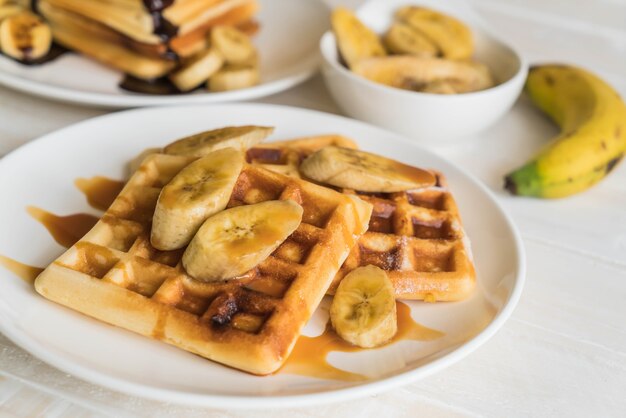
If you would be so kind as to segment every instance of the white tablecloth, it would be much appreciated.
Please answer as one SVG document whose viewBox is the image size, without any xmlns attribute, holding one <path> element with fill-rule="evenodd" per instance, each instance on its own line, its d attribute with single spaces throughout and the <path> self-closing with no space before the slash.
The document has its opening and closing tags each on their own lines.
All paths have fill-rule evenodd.
<svg viewBox="0 0 626 418">
<path fill-rule="evenodd" d="M 0 334 L 0 379 L 0 417 L 155 416 L 197 417 L 202 416 L 241 417 L 249 416 L 286 417 L 330 416 L 342 417 L 413 416 L 568 416 L 626 416 L 626 216 L 626 164 L 622 164 L 601 184 L 583 194 L 554 202 L 510 197 L 501 190 L 502 175 L 523 162 L 557 130 L 522 97 L 511 112 L 487 131 L 459 145 L 437 150 L 444 156 L 476 175 L 495 192 L 520 228 L 528 255 L 528 273 L 525 291 L 516 312 L 495 337 L 463 361 L 435 375 L 388 393 L 330 406 L 279 411 L 235 412 L 201 410 L 152 402 L 103 389 L 76 379 L 35 359 Z M 531 62 L 548 61 L 570 62 L 590 68 L 608 80 L 626 97 L 626 1 L 604 0 L 592 2 L 524 0 L 475 0 L 473 4 L 500 36 L 517 45 Z M 105 113 L 101 110 L 64 105 L 0 88 L 0 156 L 32 139 L 75 122 Z M 327 92 L 319 75 L 301 86 L 258 102 L 283 104 L 340 113 Z M 359 0 L 332 0 L 332 4 L 358 5 Z"/>
</svg>

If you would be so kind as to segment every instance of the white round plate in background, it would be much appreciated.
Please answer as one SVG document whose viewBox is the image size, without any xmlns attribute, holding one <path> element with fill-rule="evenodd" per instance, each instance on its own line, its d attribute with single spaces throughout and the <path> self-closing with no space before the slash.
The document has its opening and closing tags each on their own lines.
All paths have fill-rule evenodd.
<svg viewBox="0 0 626 418">
<path fill-rule="evenodd" d="M 26 66 L 0 55 L 0 85 L 35 95 L 66 102 L 113 108 L 211 103 L 254 99 L 286 90 L 306 80 L 316 71 L 319 63 L 318 43 L 321 36 L 329 27 L 329 10 L 321 0 L 259 0 L 260 10 L 256 18 L 260 24 L 260 30 L 253 40 L 259 52 L 260 60 L 261 81 L 259 85 L 245 89 L 216 93 L 201 91 L 178 95 L 148 95 L 129 92 L 117 87 L 124 74 L 100 64 L 93 60 L 75 53 L 67 53 L 53 61 L 37 66 Z"/>
<path fill-rule="evenodd" d="M 79 212 L 94 212 L 74 184 L 76 178 L 100 175 L 122 179 L 129 160 L 145 148 L 164 145 L 179 137 L 200 131 L 230 125 L 256 124 L 276 127 L 272 140 L 327 133 L 341 134 L 353 138 L 362 148 L 417 166 L 437 169 L 446 175 L 471 240 L 478 280 L 477 289 L 469 299 L 453 303 L 408 302 L 413 318 L 422 325 L 444 332 L 446 336 L 429 342 L 403 341 L 378 349 L 351 353 L 331 353 L 328 360 L 338 368 L 367 375 L 370 379 L 361 383 L 317 379 L 280 372 L 266 377 L 253 376 L 218 364 L 168 345 L 98 321 L 44 299 L 31 286 L 0 266 L 0 330 L 21 347 L 54 366 L 78 377 L 124 393 L 171 402 L 225 408 L 253 408 L 297 406 L 348 399 L 375 393 L 422 378 L 459 360 L 489 339 L 510 315 L 521 293 L 525 268 L 524 252 L 518 233 L 491 193 L 474 178 L 440 157 L 393 133 L 348 118 L 300 109 L 269 105 L 235 104 L 231 105 L 155 108 L 128 111 L 95 118 L 47 135 L 24 146 L 0 160 L 0 193 L 3 197 L 0 207 L 0 254 L 31 265 L 45 266 L 63 252 L 42 226 L 28 215 L 25 209 L 30 204 L 61 215 Z M 304 331 L 305 335 L 320 335 L 327 320 L 328 299 L 316 312 Z"/>
</svg>

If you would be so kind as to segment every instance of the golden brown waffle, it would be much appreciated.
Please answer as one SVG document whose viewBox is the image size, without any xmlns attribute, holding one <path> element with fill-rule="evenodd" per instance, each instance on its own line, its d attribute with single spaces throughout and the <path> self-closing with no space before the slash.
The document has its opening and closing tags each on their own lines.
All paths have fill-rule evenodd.
<svg viewBox="0 0 626 418">
<path fill-rule="evenodd" d="M 158 339 L 218 362 L 256 374 L 266 374 L 276 371 L 285 361 L 302 329 L 314 311 L 355 242 L 367 227 L 372 207 L 363 201 L 305 181 L 284 176 L 253 165 L 246 165 L 240 175 L 229 202 L 229 207 L 277 199 L 291 199 L 301 204 L 304 210 L 302 222 L 295 232 L 267 259 L 238 279 L 225 282 L 201 283 L 186 275 L 180 261 L 183 250 L 160 252 L 150 245 L 150 224 L 160 189 L 191 160 L 185 157 L 156 154 L 146 158 L 108 210 L 90 232 L 44 270 L 35 283 L 36 290 L 47 298 L 105 322 Z"/>
<path fill-rule="evenodd" d="M 38 8 L 50 25 L 56 42 L 68 48 L 93 58 L 104 64 L 136 77 L 149 80 L 167 75 L 177 64 L 174 60 L 166 58 L 168 51 L 173 51 L 182 59 L 202 51 L 207 47 L 207 35 L 211 28 L 217 25 L 232 25 L 242 28 L 245 33 L 252 34 L 258 28 L 251 20 L 257 9 L 256 2 L 248 2 L 206 21 L 202 25 L 187 33 L 171 39 L 169 45 L 163 42 L 155 43 L 140 42 L 99 22 L 79 14 L 54 6 L 46 1 L 41 1 Z"/>
<path fill-rule="evenodd" d="M 147 44 L 158 44 L 162 42 L 161 37 L 155 33 L 155 27 L 156 21 L 142 1 L 129 1 L 125 2 L 90 0 L 39 0 L 39 6 L 44 5 L 50 8 L 71 13 L 107 27 L 125 36 L 131 40 Z M 204 25 L 208 22 L 234 10 L 246 6 L 253 5 L 256 11 L 256 0 L 195 0 L 191 1 L 177 1 L 162 11 L 162 17 L 177 28 L 176 36 L 183 36 Z"/>
<path fill-rule="evenodd" d="M 441 173 L 436 173 L 438 183 L 433 187 L 397 193 L 384 193 L 374 194 L 342 189 L 343 193 L 354 194 L 371 203 L 374 207 L 368 231 L 362 236 L 335 278 L 329 292 L 333 293 L 340 280 L 348 273 L 357 267 L 372 264 L 386 270 L 393 283 L 397 298 L 433 301 L 451 301 L 465 299 L 475 287 L 475 273 L 469 241 L 464 231 L 456 203 Z M 272 170 L 299 177 L 298 166 L 305 157 L 324 146 L 333 145 L 356 148 L 356 144 L 345 137 L 331 135 L 260 144 L 247 152 L 248 160 Z"/>
</svg>

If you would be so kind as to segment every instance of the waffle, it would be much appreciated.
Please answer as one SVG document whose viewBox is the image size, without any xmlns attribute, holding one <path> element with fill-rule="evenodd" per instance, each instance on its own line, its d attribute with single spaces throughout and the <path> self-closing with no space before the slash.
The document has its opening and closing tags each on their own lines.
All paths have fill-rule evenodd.
<svg viewBox="0 0 626 418">
<path fill-rule="evenodd" d="M 35 282 L 35 289 L 46 298 L 108 323 L 154 338 L 235 368 L 259 375 L 275 372 L 287 358 L 304 325 L 308 321 L 358 237 L 367 227 L 372 207 L 363 201 L 305 181 L 288 177 L 254 165 L 246 165 L 237 180 L 228 207 L 250 204 L 277 199 L 291 199 L 304 206 L 303 220 L 297 229 L 272 255 L 238 279 L 224 282 L 201 283 L 186 275 L 180 261 L 184 250 L 160 252 L 150 245 L 150 224 L 160 189 L 191 160 L 185 157 L 157 154 L 147 157 L 94 228 L 43 271 Z"/>
<path fill-rule="evenodd" d="M 329 293 L 333 293 L 341 279 L 356 267 L 372 264 L 386 270 L 394 286 L 397 298 L 433 301 L 454 301 L 466 298 L 475 287 L 475 273 L 469 241 L 464 231 L 456 203 L 442 174 L 434 172 L 437 178 L 437 186 L 396 193 L 367 193 L 344 189 L 338 191 L 357 196 L 373 205 L 373 211 L 368 230 L 359 240 L 333 281 Z M 327 145 L 333 145 L 356 148 L 354 142 L 342 136 L 331 135 L 261 144 L 248 151 L 247 157 L 250 162 L 262 165 L 268 169 L 299 177 L 298 166 L 306 156 Z"/>
<path fill-rule="evenodd" d="M 255 33 L 259 26 L 252 20 L 259 7 L 256 0 L 204 0 L 195 2 L 185 1 L 177 1 L 162 11 L 161 15 L 176 28 L 175 34 L 156 34 L 155 19 L 145 7 L 142 0 L 118 0 L 110 2 L 98 0 L 39 0 L 38 10 L 50 25 L 55 41 L 65 47 L 90 57 L 106 65 L 141 79 L 149 80 L 165 76 L 178 65 L 176 58 L 185 59 L 203 51 L 208 47 L 208 34 L 212 27 L 219 25 L 227 25 L 239 27 L 244 33 L 251 35 Z"/>
</svg>

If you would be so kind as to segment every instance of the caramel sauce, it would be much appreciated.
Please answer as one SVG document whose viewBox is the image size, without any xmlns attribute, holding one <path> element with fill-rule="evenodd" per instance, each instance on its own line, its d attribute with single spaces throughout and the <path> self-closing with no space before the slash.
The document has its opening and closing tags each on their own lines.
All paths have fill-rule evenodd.
<svg viewBox="0 0 626 418">
<path fill-rule="evenodd" d="M 416 167 L 410 166 L 399 162 L 393 161 L 393 171 L 398 174 L 418 184 L 422 187 L 434 186 L 437 181 L 435 177 L 431 172 Z"/>
<path fill-rule="evenodd" d="M 33 284 L 36 277 L 45 269 L 24 264 L 8 257 L 0 255 L 0 264 L 29 284 Z"/>
<path fill-rule="evenodd" d="M 106 211 L 113 202 L 124 186 L 126 182 L 115 180 L 101 176 L 96 176 L 91 178 L 78 178 L 74 181 L 77 188 L 85 195 L 90 206 L 99 210 Z"/>
<path fill-rule="evenodd" d="M 95 224 L 98 220 L 98 217 L 88 214 L 80 213 L 64 216 L 58 216 L 37 207 L 29 206 L 27 210 L 29 214 L 46 228 L 56 242 L 68 249 L 87 233 Z"/>
<path fill-rule="evenodd" d="M 335 367 L 328 363 L 327 357 L 330 352 L 359 352 L 367 349 L 352 345 L 339 337 L 334 331 L 329 320 L 323 333 L 317 337 L 300 336 L 290 356 L 281 370 L 283 372 L 325 379 L 349 381 L 360 381 L 367 380 L 366 376 L 342 370 Z M 393 344 L 402 340 L 429 341 L 441 338 L 444 334 L 439 331 L 428 328 L 414 321 L 411 315 L 410 307 L 402 302 L 396 301 L 398 330 L 395 336 L 388 342 L 384 346 Z"/>
</svg>

